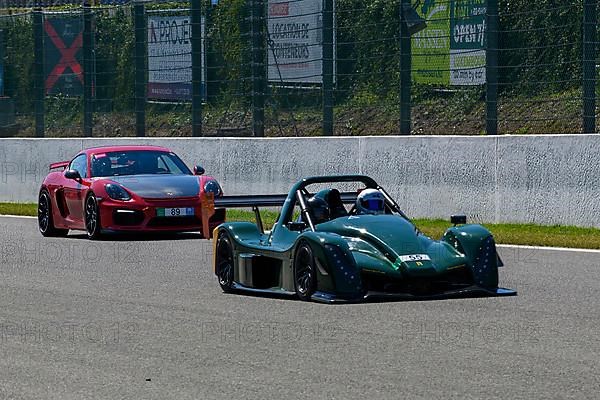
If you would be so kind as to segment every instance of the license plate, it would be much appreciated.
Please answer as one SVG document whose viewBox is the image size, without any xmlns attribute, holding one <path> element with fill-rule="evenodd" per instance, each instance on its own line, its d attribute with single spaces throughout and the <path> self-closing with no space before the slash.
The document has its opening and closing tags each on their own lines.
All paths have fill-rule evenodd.
<svg viewBox="0 0 600 400">
<path fill-rule="evenodd" d="M 425 261 L 429 261 L 431 260 L 428 254 L 414 254 L 412 255 L 401 255 L 399 258 L 401 262 L 406 262 Z"/>
<path fill-rule="evenodd" d="M 162 217 L 170 217 L 189 216 L 194 215 L 194 208 L 157 208 L 157 216 Z"/>
</svg>

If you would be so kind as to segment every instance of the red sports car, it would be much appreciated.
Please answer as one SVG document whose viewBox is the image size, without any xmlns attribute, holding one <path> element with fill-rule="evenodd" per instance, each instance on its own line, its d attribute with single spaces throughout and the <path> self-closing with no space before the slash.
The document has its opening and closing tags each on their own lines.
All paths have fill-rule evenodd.
<svg viewBox="0 0 600 400">
<path fill-rule="evenodd" d="M 45 236 L 65 236 L 69 230 L 85 230 L 90 239 L 96 239 L 105 232 L 114 231 L 198 231 L 209 232 L 225 220 L 225 209 L 221 209 L 211 217 L 202 214 L 201 204 L 209 196 L 218 197 L 222 195 L 222 190 L 218 182 L 212 177 L 203 175 L 204 169 L 197 165 L 192 172 L 178 156 L 167 148 L 155 146 L 111 146 L 84 149 L 70 161 L 57 162 L 50 165 L 50 172 L 41 185 L 38 204 L 38 220 L 40 232 Z"/>
</svg>

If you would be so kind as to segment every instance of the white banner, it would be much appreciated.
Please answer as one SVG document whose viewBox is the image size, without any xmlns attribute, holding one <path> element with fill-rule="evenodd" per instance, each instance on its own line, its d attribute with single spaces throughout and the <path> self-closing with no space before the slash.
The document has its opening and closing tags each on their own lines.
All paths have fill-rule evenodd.
<svg viewBox="0 0 600 400">
<path fill-rule="evenodd" d="M 268 0 L 268 32 L 269 36 L 268 53 L 268 82 L 291 83 L 322 83 L 322 59 L 323 55 L 322 38 L 322 0 Z M 335 48 L 335 33 L 334 35 L 334 50 Z"/>
<path fill-rule="evenodd" d="M 450 50 L 450 85 L 463 85 L 467 86 L 472 85 L 481 85 L 486 83 L 486 50 L 457 50 Z"/>
<path fill-rule="evenodd" d="M 190 16 L 158 16 L 150 15 L 148 21 L 148 98 L 162 100 L 192 100 L 192 60 L 191 37 L 192 26 Z M 204 17 L 201 21 L 202 43 L 201 58 L 202 82 L 205 83 L 204 34 Z M 202 90 L 204 94 L 204 84 Z"/>
</svg>

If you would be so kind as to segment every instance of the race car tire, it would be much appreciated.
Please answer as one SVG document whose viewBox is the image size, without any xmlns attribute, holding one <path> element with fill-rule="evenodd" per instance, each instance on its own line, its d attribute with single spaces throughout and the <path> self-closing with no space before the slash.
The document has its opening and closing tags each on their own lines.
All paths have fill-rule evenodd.
<svg viewBox="0 0 600 400">
<path fill-rule="evenodd" d="M 42 190 L 39 197 L 38 202 L 38 227 L 41 234 L 45 237 L 63 237 L 67 235 L 69 231 L 68 229 L 61 229 L 55 228 L 53 219 L 52 214 L 52 203 L 49 194 L 47 190 Z"/>
<path fill-rule="evenodd" d="M 216 248 L 216 261 L 215 269 L 219 284 L 221 288 L 225 293 L 229 293 L 233 291 L 234 279 L 234 256 L 232 243 L 228 233 L 223 231 L 218 234 Z"/>
<path fill-rule="evenodd" d="M 303 241 L 296 248 L 294 259 L 294 266 L 293 270 L 294 274 L 294 285 L 297 296 L 304 301 L 310 301 L 312 296 L 316 290 L 317 286 L 317 277 L 315 261 L 312 248 L 307 242 Z"/>
<path fill-rule="evenodd" d="M 100 217 L 99 210 L 96 198 L 92 193 L 87 196 L 85 203 L 85 225 L 86 231 L 88 238 L 92 240 L 96 240 L 101 238 L 101 230 Z"/>
</svg>

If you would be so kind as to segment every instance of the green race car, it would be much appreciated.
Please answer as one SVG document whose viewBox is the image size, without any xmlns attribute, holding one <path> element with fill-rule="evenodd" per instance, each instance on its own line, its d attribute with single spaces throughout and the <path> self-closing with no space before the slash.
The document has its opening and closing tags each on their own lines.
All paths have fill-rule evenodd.
<svg viewBox="0 0 600 400">
<path fill-rule="evenodd" d="M 301 299 L 325 302 L 354 301 L 370 298 L 424 298 L 473 295 L 515 295 L 515 291 L 498 287 L 498 267 L 502 266 L 492 234 L 481 225 L 467 225 L 465 216 L 453 216 L 451 220 L 455 226 L 448 229 L 440 240 L 435 240 L 421 233 L 383 188 L 371 178 L 363 175 L 307 177 L 295 184 L 287 195 L 228 196 L 209 200 L 207 218 L 214 207 L 253 207 L 257 222 L 225 222 L 214 229 L 214 271 L 224 292 L 243 291 L 295 295 Z M 278 219 L 270 231 L 263 230 L 259 207 L 282 207 Z"/>
</svg>

